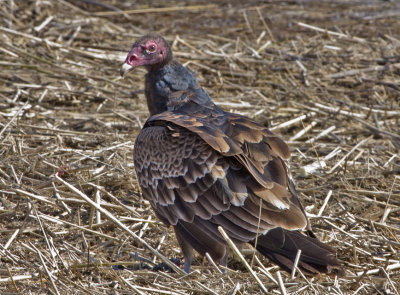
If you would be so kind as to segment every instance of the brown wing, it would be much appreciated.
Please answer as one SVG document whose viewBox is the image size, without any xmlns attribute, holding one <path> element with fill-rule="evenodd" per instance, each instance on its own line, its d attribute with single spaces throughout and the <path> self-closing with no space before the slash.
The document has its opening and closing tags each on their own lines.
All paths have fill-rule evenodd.
<svg viewBox="0 0 400 295">
<path fill-rule="evenodd" d="M 310 229 L 307 218 L 295 192 L 293 184 L 290 178 L 290 173 L 287 168 L 286 160 L 290 158 L 290 152 L 288 147 L 280 138 L 276 136 L 266 128 L 258 123 L 246 117 L 230 113 L 222 112 L 217 112 L 214 110 L 205 111 L 203 108 L 200 113 L 194 109 L 187 112 L 191 115 L 180 114 L 169 112 L 165 112 L 152 117 L 148 121 L 155 122 L 161 120 L 170 122 L 185 128 L 195 133 L 209 145 L 213 149 L 223 156 L 229 156 L 235 158 L 252 176 L 253 185 L 252 189 L 255 196 L 262 199 L 271 205 L 285 210 L 293 206 L 302 212 L 303 218 L 298 219 L 298 228 L 305 228 L 304 222 L 306 222 L 307 229 Z"/>
<path fill-rule="evenodd" d="M 194 249 L 203 254 L 217 252 L 218 245 L 223 244 L 217 228 L 221 224 L 233 240 L 240 243 L 251 241 L 259 234 L 277 226 L 289 229 L 301 229 L 307 225 L 307 220 L 296 196 L 291 194 L 288 185 L 287 169 L 283 158 L 289 157 L 288 148 L 283 142 L 259 125 L 250 121 L 242 121 L 242 117 L 232 116 L 226 124 L 232 124 L 232 127 L 214 128 L 215 122 L 208 124 L 204 121 L 192 119 L 194 117 L 164 113 L 163 122 L 160 115 L 154 116 L 140 133 L 136 141 L 134 155 L 135 167 L 144 196 L 149 200 L 157 215 L 164 223 L 180 228 L 179 232 L 186 232 L 185 237 Z M 195 245 L 202 242 L 203 248 Z"/>
</svg>

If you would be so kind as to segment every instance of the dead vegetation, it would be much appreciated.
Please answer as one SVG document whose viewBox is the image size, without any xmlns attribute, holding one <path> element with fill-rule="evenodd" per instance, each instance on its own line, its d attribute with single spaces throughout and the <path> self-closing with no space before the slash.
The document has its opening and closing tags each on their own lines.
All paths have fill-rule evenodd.
<svg viewBox="0 0 400 295">
<path fill-rule="evenodd" d="M 159 223 L 146 202 L 141 199 L 133 168 L 132 152 L 135 137 L 147 117 L 143 91 L 143 70 L 138 70 L 122 81 L 119 77 L 119 68 L 135 38 L 148 31 L 159 31 L 172 43 L 176 58 L 197 73 L 202 84 L 222 108 L 253 117 L 269 126 L 289 142 L 293 152 L 291 168 L 295 175 L 299 192 L 317 235 L 335 248 L 347 271 L 344 279 L 326 277 L 306 278 L 297 272 L 293 278 L 264 259 L 252 259 L 252 249 L 244 249 L 253 270 L 268 292 L 286 294 L 399 294 L 400 284 L 400 104 L 400 4 L 395 1 L 249 1 L 223 1 L 212 4 L 205 1 L 155 2 L 149 7 L 146 1 L 23 1 L 7 0 L 0 3 L 0 146 L 0 293 L 6 294 L 260 294 L 262 289 L 237 258 L 232 257 L 224 274 L 207 261 L 197 259 L 191 275 L 150 270 L 165 258 L 181 257 L 173 232 Z"/>
</svg>

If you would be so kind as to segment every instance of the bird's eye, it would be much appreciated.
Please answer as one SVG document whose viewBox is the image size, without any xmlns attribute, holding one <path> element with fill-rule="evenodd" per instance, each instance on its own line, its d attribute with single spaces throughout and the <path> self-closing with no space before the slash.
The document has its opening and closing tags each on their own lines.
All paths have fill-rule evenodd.
<svg viewBox="0 0 400 295">
<path fill-rule="evenodd" d="M 156 46 L 153 44 L 152 44 L 147 47 L 147 51 L 151 53 L 155 51 L 156 50 Z"/>
</svg>

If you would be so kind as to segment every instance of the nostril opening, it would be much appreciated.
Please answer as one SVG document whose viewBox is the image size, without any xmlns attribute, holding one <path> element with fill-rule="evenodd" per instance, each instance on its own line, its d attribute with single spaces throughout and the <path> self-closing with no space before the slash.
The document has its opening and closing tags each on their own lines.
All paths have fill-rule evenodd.
<svg viewBox="0 0 400 295">
<path fill-rule="evenodd" d="M 130 55 L 128 59 L 128 63 L 130 64 L 137 60 L 137 56 L 133 55 Z"/>
</svg>

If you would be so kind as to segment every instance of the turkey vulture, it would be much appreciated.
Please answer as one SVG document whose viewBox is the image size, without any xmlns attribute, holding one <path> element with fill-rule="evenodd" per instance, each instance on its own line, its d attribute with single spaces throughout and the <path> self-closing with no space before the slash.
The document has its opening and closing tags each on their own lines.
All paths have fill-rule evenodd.
<svg viewBox="0 0 400 295">
<path fill-rule="evenodd" d="M 212 100 L 189 70 L 174 59 L 170 46 L 162 37 L 156 34 L 147 34 L 136 41 L 121 68 L 121 76 L 142 65 L 147 71 L 145 82 L 145 93 L 150 116 L 135 141 L 134 154 L 135 169 L 143 195 L 150 203 L 157 217 L 168 226 L 173 226 L 185 259 L 184 270 L 190 272 L 194 249 L 203 256 L 207 253 L 215 260 L 222 264 L 226 263 L 227 244 L 217 229 L 220 225 L 237 245 L 250 243 L 262 254 L 288 272 L 292 270 L 298 249 L 302 250 L 298 266 L 306 274 L 330 273 L 343 276 L 344 271 L 335 257 L 333 249 L 319 241 L 313 234 L 308 220 L 296 193 L 295 187 L 288 168 L 289 149 L 285 142 L 262 125 L 247 117 L 221 110 Z"/>
</svg>

